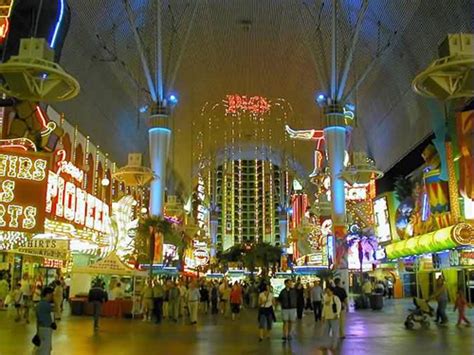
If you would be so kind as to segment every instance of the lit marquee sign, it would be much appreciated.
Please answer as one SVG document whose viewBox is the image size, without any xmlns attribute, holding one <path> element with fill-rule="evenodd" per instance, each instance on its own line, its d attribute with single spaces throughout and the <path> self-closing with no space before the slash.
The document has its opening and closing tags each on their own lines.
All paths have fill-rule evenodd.
<svg viewBox="0 0 474 355">
<path fill-rule="evenodd" d="M 0 230 L 7 230 L 11 232 L 22 232 L 39 233 L 44 232 L 45 206 L 45 201 L 47 181 L 47 170 L 49 166 L 49 158 L 45 155 L 38 153 L 27 152 L 23 153 L 17 152 L 0 153 Z"/>
<path fill-rule="evenodd" d="M 351 185 L 345 182 L 345 197 L 347 201 L 365 201 L 374 197 L 375 182 L 372 179 L 371 182 L 367 184 L 361 184 L 355 183 Z M 330 189 L 331 185 L 330 181 L 330 177 L 324 178 L 323 185 L 325 189 L 328 201 L 331 201 L 331 191 Z"/>
<path fill-rule="evenodd" d="M 205 188 L 204 181 L 201 175 L 198 176 L 197 193 L 197 198 L 198 202 L 197 209 L 197 221 L 199 228 L 198 235 L 202 235 L 202 231 L 207 232 L 208 228 L 207 219 L 208 212 L 205 206 Z"/>
<path fill-rule="evenodd" d="M 101 233 L 105 233 L 109 232 L 109 206 L 104 202 L 93 195 L 85 191 L 82 187 L 83 171 L 76 167 L 72 163 L 63 161 L 58 163 L 57 172 L 49 171 L 46 201 L 46 213 L 50 215 L 53 219 L 72 224 L 80 228 L 86 228 Z"/>
<path fill-rule="evenodd" d="M 226 104 L 225 111 L 225 115 L 232 115 L 242 113 L 249 113 L 254 115 L 267 113 L 270 111 L 271 105 L 267 99 L 261 96 L 254 96 L 248 97 L 244 95 L 232 94 L 234 95 L 227 95 L 224 103 Z"/>
<path fill-rule="evenodd" d="M 376 236 L 380 243 L 387 242 L 392 239 L 391 234 L 391 230 L 389 213 L 388 206 L 387 197 L 382 197 L 374 200 L 374 210 L 375 220 Z"/>
</svg>

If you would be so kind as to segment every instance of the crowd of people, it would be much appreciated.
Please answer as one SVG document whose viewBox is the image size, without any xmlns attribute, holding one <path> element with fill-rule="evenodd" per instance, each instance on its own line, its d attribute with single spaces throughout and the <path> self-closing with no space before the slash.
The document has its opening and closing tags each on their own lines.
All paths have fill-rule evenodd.
<svg viewBox="0 0 474 355">
<path fill-rule="evenodd" d="M 340 279 L 328 280 L 323 283 L 319 280 L 304 284 L 299 278 L 295 280 L 289 279 L 285 280 L 283 289 L 276 295 L 269 280 L 230 282 L 226 279 L 215 280 L 182 278 L 177 279 L 171 278 L 160 279 L 154 278 L 146 281 L 140 292 L 140 307 L 144 322 L 154 321 L 157 325 L 165 321 L 176 323 L 181 320 L 192 325 L 197 324 L 202 316 L 210 314 L 214 317 L 221 316 L 233 321 L 237 320 L 242 308 L 257 309 L 258 342 L 271 338 L 272 325 L 279 317 L 283 323 L 282 334 L 283 343 L 290 342 L 295 334 L 295 322 L 302 318 L 305 311 L 311 311 L 314 316 L 314 322 L 321 324 L 323 335 L 328 341 L 327 347 L 333 349 L 337 347 L 339 339 L 345 339 L 345 318 L 349 308 L 347 292 Z M 36 339 L 40 354 L 50 354 L 52 331 L 61 318 L 64 300 L 67 296 L 69 280 L 59 277 L 48 285 L 43 285 L 41 278 L 32 279 L 25 272 L 23 276 L 10 291 L 5 279 L 0 280 L 0 306 L 14 305 L 16 312 L 15 322 L 23 320 L 29 324 L 31 310 L 36 313 L 37 329 Z M 96 332 L 99 328 L 99 321 L 103 304 L 110 300 L 118 300 L 124 297 L 124 290 L 120 281 L 116 280 L 107 293 L 104 280 L 95 279 L 89 292 L 88 300 L 93 306 L 93 326 Z M 436 317 L 440 324 L 447 324 L 446 308 L 448 303 L 448 293 L 444 279 L 439 277 L 431 299 L 438 302 Z M 458 311 L 458 326 L 462 323 L 471 324 L 465 315 L 465 310 L 468 305 L 463 292 L 459 291 L 453 309 Z M 381 284 L 367 280 L 362 286 L 363 294 L 381 293 Z M 392 297 L 387 285 L 387 296 Z"/>
<path fill-rule="evenodd" d="M 16 314 L 15 321 L 18 322 L 24 320 L 27 324 L 30 323 L 30 311 L 35 308 L 41 300 L 42 293 L 47 287 L 52 290 L 53 311 L 55 320 L 60 320 L 63 309 L 64 300 L 68 298 L 70 278 L 59 277 L 46 285 L 43 279 L 40 275 L 35 278 L 30 277 L 28 273 L 24 272 L 22 278 L 15 281 L 11 287 L 5 276 L 0 281 L 0 309 L 4 309 L 11 305 L 16 309 Z"/>
<path fill-rule="evenodd" d="M 251 308 L 255 308 L 257 303 L 252 300 L 256 298 L 253 294 L 256 288 L 245 283 L 221 281 L 196 281 L 176 280 L 169 278 L 164 280 L 148 280 L 141 292 L 141 301 L 143 317 L 143 321 L 155 321 L 155 323 L 161 323 L 165 318 L 176 323 L 180 317 L 189 317 L 190 324 L 197 324 L 199 314 L 211 314 L 216 315 L 220 313 L 226 316 L 230 316 L 232 320 L 235 320 L 239 313 L 242 306 L 245 305 Z"/>
<path fill-rule="evenodd" d="M 34 344 L 37 345 L 37 354 L 50 354 L 52 347 L 52 331 L 57 328 L 56 321 L 60 321 L 63 310 L 64 300 L 68 298 L 70 281 L 68 277 L 65 278 L 58 275 L 58 277 L 47 285 L 41 275 L 33 278 L 26 271 L 21 278 L 9 283 L 10 277 L 4 273 L 0 279 L 0 309 L 6 309 L 10 306 L 15 307 L 15 322 L 25 321 L 26 325 L 30 323 L 31 313 L 35 314 L 37 332 L 33 340 Z"/>
<path fill-rule="evenodd" d="M 166 319 L 172 322 L 178 322 L 179 318 L 188 319 L 190 324 L 197 324 L 199 320 L 199 315 L 210 314 L 215 315 L 219 314 L 236 321 L 242 308 L 258 308 L 258 316 L 259 342 L 270 337 L 272 326 L 277 317 L 275 311 L 278 304 L 281 309 L 281 318 L 283 322 L 283 333 L 282 340 L 286 342 L 292 339 L 295 321 L 302 318 L 304 310 L 313 310 L 315 322 L 321 322 L 325 324 L 324 332 L 331 340 L 330 348 L 336 347 L 339 338 L 344 338 L 345 314 L 348 310 L 348 299 L 347 294 L 339 279 L 329 282 L 324 290 L 319 281 L 305 285 L 300 281 L 285 280 L 285 286 L 278 296 L 274 297 L 273 288 L 267 279 L 259 282 L 229 282 L 225 280 L 195 280 L 187 281 L 168 278 L 164 280 L 148 280 L 141 293 L 141 301 L 143 317 L 143 321 L 160 324 Z"/>
</svg>

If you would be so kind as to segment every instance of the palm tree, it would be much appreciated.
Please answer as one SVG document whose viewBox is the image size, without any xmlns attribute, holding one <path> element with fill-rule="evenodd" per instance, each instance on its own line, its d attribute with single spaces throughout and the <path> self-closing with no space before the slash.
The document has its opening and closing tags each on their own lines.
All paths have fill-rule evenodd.
<svg viewBox="0 0 474 355">
<path fill-rule="evenodd" d="M 218 259 L 220 265 L 225 269 L 227 264 L 230 262 L 238 262 L 242 263 L 244 260 L 243 261 L 244 255 L 244 251 L 243 247 L 239 244 L 235 244 L 235 245 L 231 247 L 223 252 L 219 252 L 217 255 L 217 259 Z"/>
<path fill-rule="evenodd" d="M 185 242 L 183 238 L 177 234 L 171 222 L 159 216 L 148 216 L 148 217 L 141 219 L 136 230 L 135 245 L 135 252 L 137 256 L 137 261 L 142 264 L 145 260 L 150 262 L 150 276 L 152 276 L 152 266 L 155 255 L 155 246 L 156 236 L 160 233 L 163 237 L 163 244 L 171 244 L 176 246 L 178 250 L 178 255 L 184 248 Z"/>
<path fill-rule="evenodd" d="M 278 246 L 274 246 L 268 243 L 261 242 L 256 244 L 255 244 L 249 252 L 254 254 L 255 264 L 262 268 L 263 275 L 268 275 L 268 271 L 270 267 L 270 264 L 275 264 L 280 262 L 281 257 L 282 253 L 282 249 Z"/>
</svg>

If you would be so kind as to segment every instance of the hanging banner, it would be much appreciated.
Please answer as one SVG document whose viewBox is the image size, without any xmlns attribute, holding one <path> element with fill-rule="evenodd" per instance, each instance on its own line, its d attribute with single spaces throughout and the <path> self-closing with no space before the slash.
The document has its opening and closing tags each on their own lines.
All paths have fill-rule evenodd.
<svg viewBox="0 0 474 355">
<path fill-rule="evenodd" d="M 0 230 L 4 230 L 12 232 L 19 232 L 40 233 L 44 232 L 45 209 L 46 203 L 47 173 L 50 163 L 50 157 L 45 154 L 30 152 L 9 152 L 5 151 L 0 154 Z"/>
<path fill-rule="evenodd" d="M 460 155 L 459 164 L 459 189 L 462 196 L 468 199 L 474 200 L 474 111 L 467 111 L 458 113 L 456 122 L 457 126 L 457 134 L 458 138 Z"/>
<path fill-rule="evenodd" d="M 154 258 L 153 263 L 162 263 L 163 261 L 163 234 L 156 231 L 154 239 L 155 241 L 154 248 Z"/>
</svg>

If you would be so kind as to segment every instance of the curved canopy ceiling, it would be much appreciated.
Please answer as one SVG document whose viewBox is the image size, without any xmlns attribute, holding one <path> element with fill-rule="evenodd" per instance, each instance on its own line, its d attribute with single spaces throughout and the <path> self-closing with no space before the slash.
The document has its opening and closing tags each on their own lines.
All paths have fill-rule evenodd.
<svg viewBox="0 0 474 355">
<path fill-rule="evenodd" d="M 175 110 L 170 124 L 174 130 L 174 141 L 171 156 L 174 169 L 186 182 L 191 174 L 192 150 L 196 151 L 197 139 L 214 140 L 217 146 L 224 144 L 224 125 L 209 128 L 208 115 L 202 113 L 207 105 L 221 102 L 226 94 L 259 95 L 276 100 L 281 97 L 291 106 L 284 121 L 294 128 L 321 128 L 321 113 L 314 100 L 316 93 L 328 91 L 329 83 L 331 0 L 288 0 L 163 0 L 162 5 L 164 45 L 163 52 L 166 87 L 178 95 L 180 101 Z M 361 30 L 347 86 L 351 88 L 369 65 L 376 60 L 366 79 L 350 99 L 356 106 L 358 125 L 353 134 L 353 145 L 373 156 L 381 169 L 387 170 L 415 145 L 430 133 L 432 120 L 443 113 L 441 104 L 415 95 L 411 88 L 412 78 L 437 57 L 437 47 L 447 33 L 472 32 L 473 0 L 371 0 Z M 82 89 L 79 98 L 56 106 L 115 159 L 124 162 L 127 152 L 147 150 L 146 114 L 140 114 L 138 109 L 149 102 L 149 94 L 124 2 L 117 0 L 70 0 L 72 18 L 61 61 L 63 67 L 79 79 Z M 156 0 L 129 0 L 152 72 L 156 49 Z M 362 0 L 340 0 L 338 14 L 338 68 L 343 69 Z M 304 142 L 286 142 L 280 147 L 311 171 L 313 144 Z M 283 129 L 284 122 L 272 125 L 272 115 L 266 118 L 275 132 Z M 185 41 L 187 29 L 191 23 L 189 39 Z M 248 133 L 236 138 L 244 140 Z M 246 119 L 240 123 L 246 128 Z"/>
</svg>

